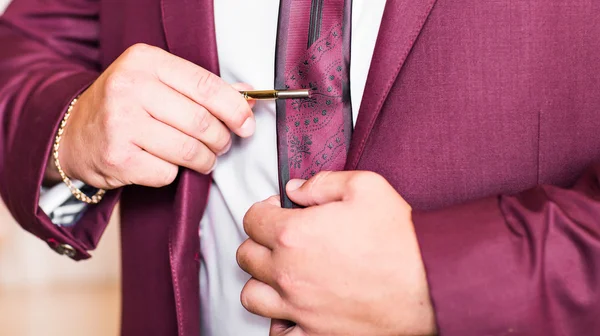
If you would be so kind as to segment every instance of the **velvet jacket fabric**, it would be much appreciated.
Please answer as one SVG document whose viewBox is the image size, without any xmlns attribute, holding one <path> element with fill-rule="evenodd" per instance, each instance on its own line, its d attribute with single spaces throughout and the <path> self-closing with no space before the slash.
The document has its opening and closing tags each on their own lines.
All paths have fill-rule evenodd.
<svg viewBox="0 0 600 336">
<path fill-rule="evenodd" d="M 599 335 L 600 331 L 600 183 L 600 95 L 600 3 L 590 0 L 493 0 L 388 0 L 349 154 L 347 169 L 371 170 L 382 174 L 415 209 L 413 219 L 426 268 L 439 329 L 442 335 Z M 98 74 L 132 44 L 140 42 L 156 45 L 218 74 L 218 66 L 212 0 L 15 0 L 0 20 L 0 192 L 19 225 L 50 244 L 70 244 L 77 250 L 75 260 L 86 259 L 98 243 L 116 203 L 121 201 L 123 278 L 122 335 L 199 335 L 199 256 L 198 227 L 208 196 L 209 177 L 183 169 L 173 185 L 158 190 L 134 186 L 111 192 L 101 204 L 90 208 L 74 228 L 55 227 L 37 205 L 43 174 L 55 132 L 69 102 L 97 78 Z"/>
</svg>

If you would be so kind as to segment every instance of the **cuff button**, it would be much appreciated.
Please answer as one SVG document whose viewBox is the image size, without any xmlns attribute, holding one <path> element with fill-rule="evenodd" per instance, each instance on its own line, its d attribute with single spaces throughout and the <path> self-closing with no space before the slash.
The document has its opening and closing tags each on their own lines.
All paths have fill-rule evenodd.
<svg viewBox="0 0 600 336">
<path fill-rule="evenodd" d="M 71 246 L 67 244 L 61 244 L 62 251 L 64 255 L 68 256 L 70 258 L 74 258 L 76 255 L 76 250 Z"/>
<path fill-rule="evenodd" d="M 55 239 L 49 239 L 47 242 L 51 249 L 55 251 L 57 253 L 61 255 L 65 255 L 71 258 L 75 258 L 75 257 L 77 253 L 76 251 L 71 245 L 67 244 L 62 244 L 58 243 Z"/>
</svg>

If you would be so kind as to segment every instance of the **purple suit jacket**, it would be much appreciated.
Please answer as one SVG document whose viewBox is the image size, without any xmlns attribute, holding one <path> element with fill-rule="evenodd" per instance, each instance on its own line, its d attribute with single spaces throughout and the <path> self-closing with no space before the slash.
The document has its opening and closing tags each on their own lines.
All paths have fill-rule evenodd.
<svg viewBox="0 0 600 336">
<path fill-rule="evenodd" d="M 590 0 L 549 1 L 413 0 L 388 0 L 346 168 L 374 171 L 382 174 L 415 209 L 414 223 L 424 259 L 439 329 L 442 335 L 600 335 L 600 165 L 600 153 L 600 4 Z M 70 100 L 89 85 L 125 48 L 139 41 L 161 47 L 218 73 L 212 0 L 15 0 L 0 21 L 1 192 L 10 210 L 24 228 L 50 244 L 71 244 L 77 251 L 74 259 L 85 259 L 96 246 L 118 199 L 122 203 L 123 335 L 176 335 L 195 336 L 199 335 L 198 226 L 207 198 L 209 178 L 184 169 L 173 186 L 157 189 L 134 186 L 111 192 L 101 204 L 91 208 L 74 228 L 55 227 L 36 205 L 43 172 L 57 126 Z"/>
</svg>

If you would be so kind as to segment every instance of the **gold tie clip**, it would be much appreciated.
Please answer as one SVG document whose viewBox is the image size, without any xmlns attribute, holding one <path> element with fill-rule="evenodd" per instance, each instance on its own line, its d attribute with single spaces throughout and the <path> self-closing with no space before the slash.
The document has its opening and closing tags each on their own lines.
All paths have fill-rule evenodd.
<svg viewBox="0 0 600 336">
<path fill-rule="evenodd" d="M 310 98 L 310 89 L 302 89 L 300 90 L 262 90 L 244 91 L 240 91 L 240 92 L 246 100 L 266 100 L 287 99 L 291 99 Z"/>
</svg>

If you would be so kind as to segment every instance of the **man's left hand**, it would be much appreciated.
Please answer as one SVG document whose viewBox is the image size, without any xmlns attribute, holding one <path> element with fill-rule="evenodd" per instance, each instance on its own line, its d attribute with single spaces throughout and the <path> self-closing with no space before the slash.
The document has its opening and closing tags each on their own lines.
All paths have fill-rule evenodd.
<svg viewBox="0 0 600 336">
<path fill-rule="evenodd" d="M 292 201 L 307 208 L 299 209 L 281 209 L 278 196 L 252 206 L 244 218 L 244 227 L 250 238 L 240 246 L 237 255 L 239 266 L 252 276 L 241 293 L 242 305 L 251 312 L 272 319 L 271 336 L 370 335 L 430 335 L 436 332 L 434 314 L 430 301 L 425 272 L 411 218 L 411 208 L 382 176 L 368 172 L 321 172 L 308 181 L 292 180 L 287 184 L 287 194 Z"/>
</svg>

